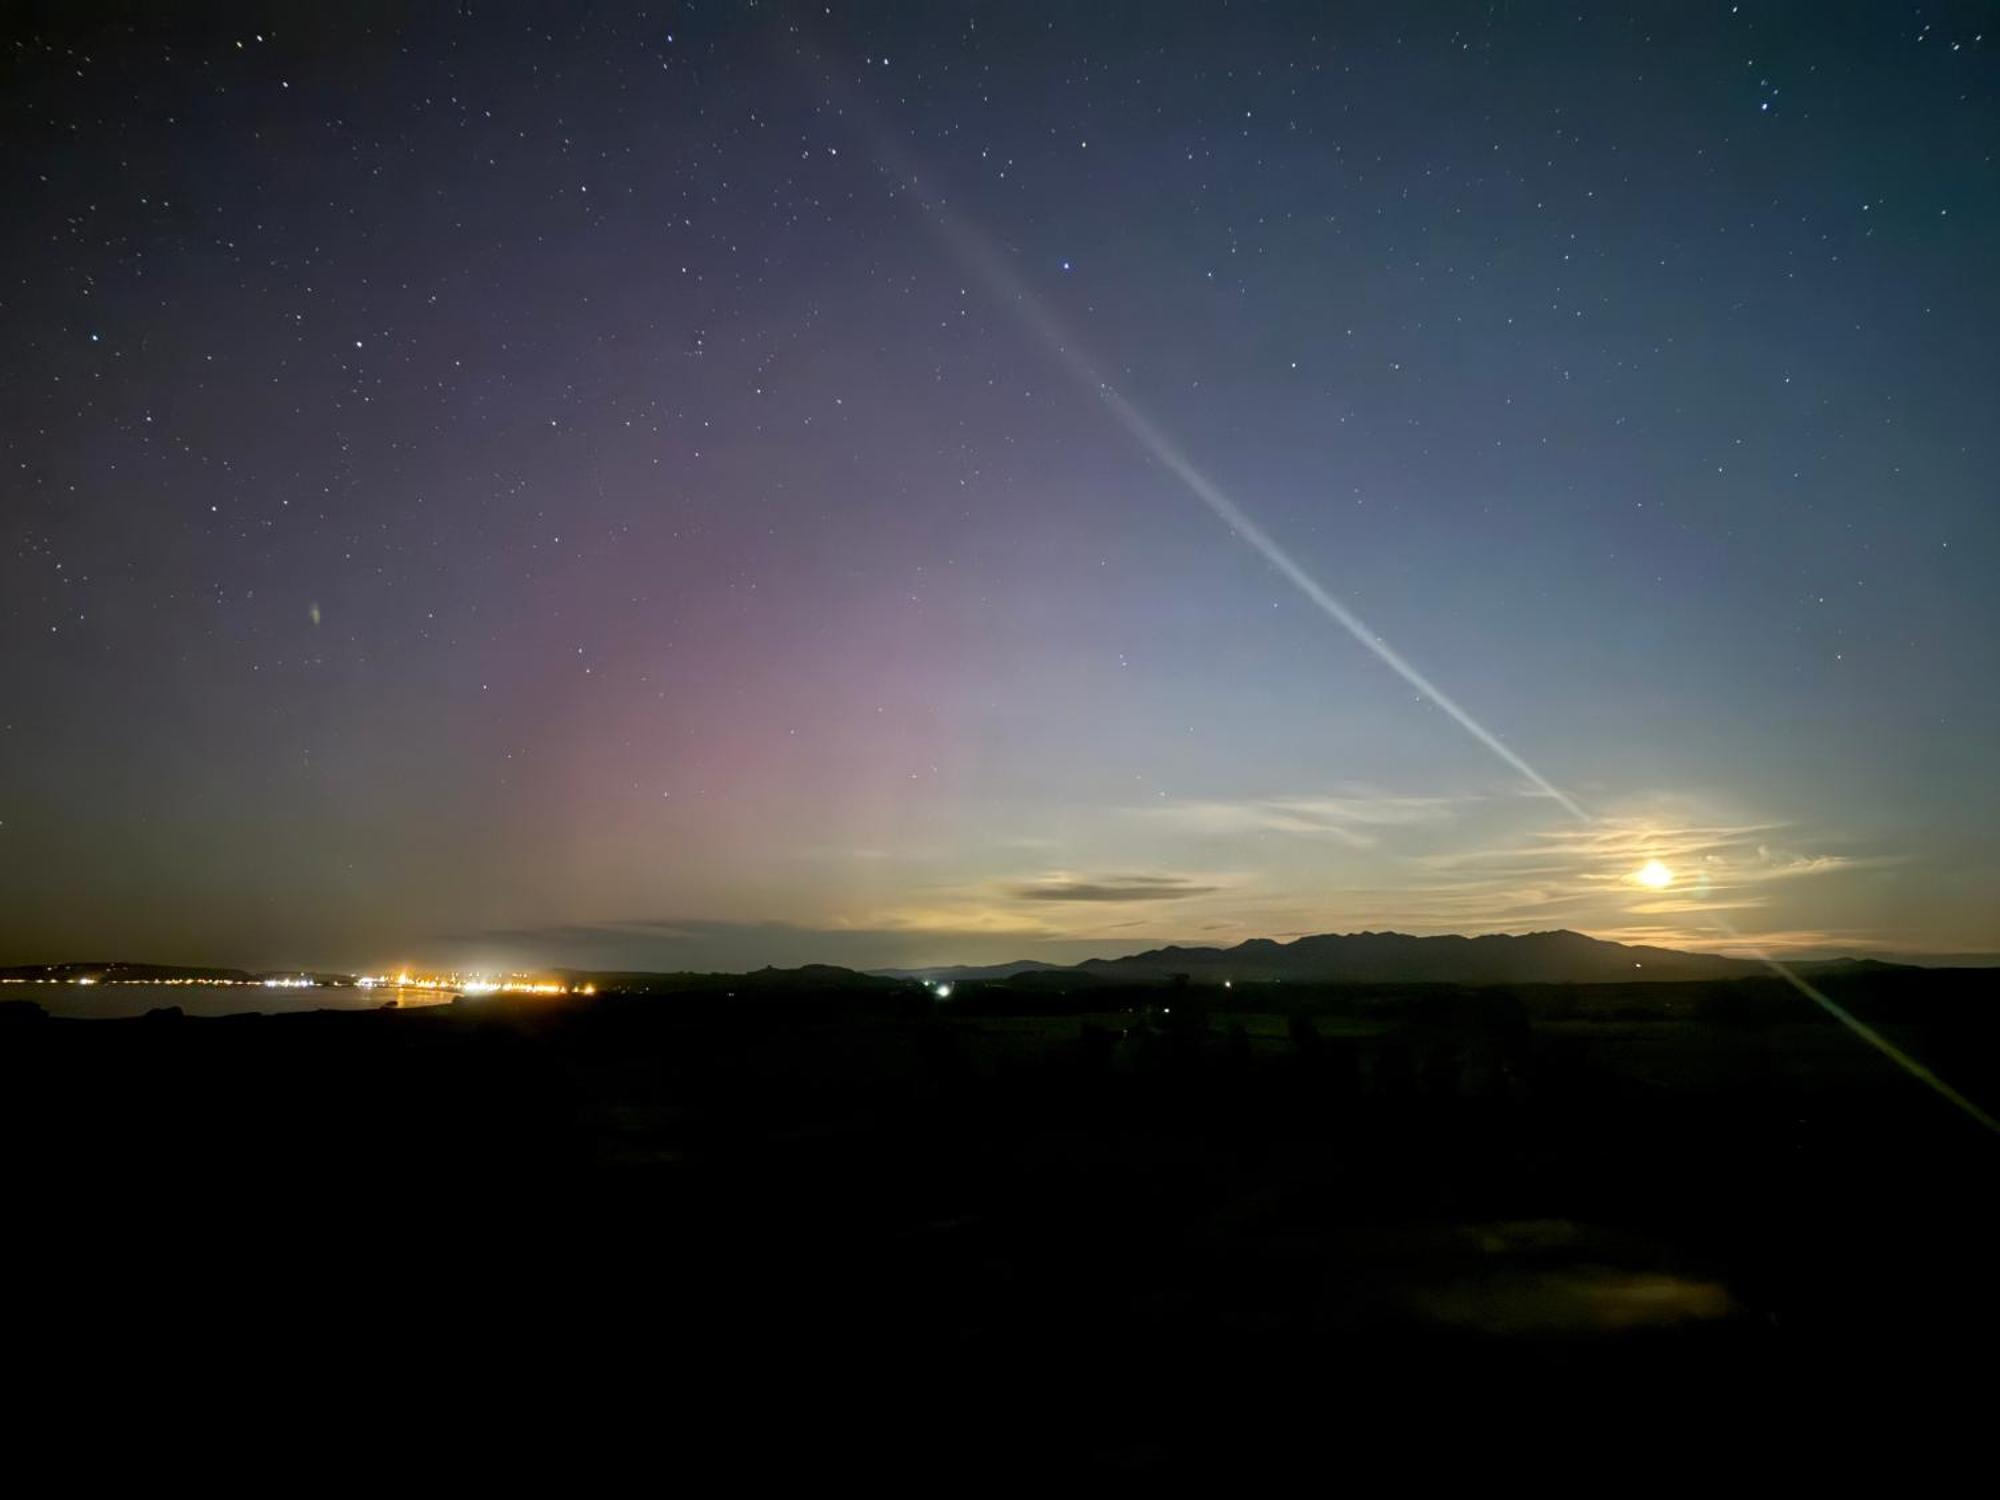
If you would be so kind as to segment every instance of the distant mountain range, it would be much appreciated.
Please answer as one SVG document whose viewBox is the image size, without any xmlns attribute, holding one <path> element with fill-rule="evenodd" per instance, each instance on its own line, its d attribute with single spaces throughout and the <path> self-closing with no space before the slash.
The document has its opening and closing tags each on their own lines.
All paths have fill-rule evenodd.
<svg viewBox="0 0 2000 1500">
<path fill-rule="evenodd" d="M 1112 982 L 1158 983 L 1183 973 L 1196 983 L 1259 982 L 1517 984 L 1711 980 L 1764 975 L 1770 971 L 1762 961 L 1605 941 L 1570 930 L 1514 935 L 1420 937 L 1391 932 L 1316 935 L 1285 942 L 1256 938 L 1228 948 L 1170 946 L 1120 958 L 1086 960 L 1070 968 L 1027 960 L 1008 964 L 878 972 L 888 977 L 957 982 L 1011 979 L 1023 974 L 1065 975 Z M 1833 959 L 1791 965 L 1806 972 L 1877 965 L 1875 960 Z"/>
<path fill-rule="evenodd" d="M 1770 973 L 1762 961 L 1604 941 L 1570 930 L 1513 935 L 1419 937 L 1391 932 L 1313 935 L 1286 942 L 1259 938 L 1225 948 L 1168 946 L 1124 957 L 1092 959 L 1068 966 L 1027 959 L 1007 963 L 861 971 L 823 964 L 735 973 L 551 970 L 573 986 L 590 985 L 600 992 L 871 990 L 912 983 L 1006 983 L 1016 987 L 1061 988 L 1090 983 L 1167 984 L 1184 974 L 1192 983 L 1519 984 L 1611 983 L 1726 980 Z M 227 981 L 245 985 L 273 975 L 226 968 L 97 962 L 0 967 L 0 983 Z M 1900 964 L 1862 957 L 1800 961 L 1788 966 L 1803 974 L 1930 967 L 1994 967 L 1995 954 L 1925 956 Z M 352 983 L 348 975 L 311 975 L 321 984 Z"/>
</svg>

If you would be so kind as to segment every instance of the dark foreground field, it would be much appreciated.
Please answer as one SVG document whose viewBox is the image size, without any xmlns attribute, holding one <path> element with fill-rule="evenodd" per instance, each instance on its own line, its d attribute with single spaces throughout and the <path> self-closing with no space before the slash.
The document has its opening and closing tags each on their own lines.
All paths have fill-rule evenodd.
<svg viewBox="0 0 2000 1500">
<path fill-rule="evenodd" d="M 560 1435 L 580 1477 L 612 1450 L 636 1447 L 684 1478 L 717 1461 L 743 1482 L 778 1471 L 854 1481 L 898 1470 L 952 1485 L 986 1476 L 1229 1476 L 1308 1464 L 1330 1482 L 1385 1465 L 1405 1478 L 1577 1469 L 1609 1434 L 1643 1467 L 1751 1435 L 1788 1467 L 1881 1451 L 1920 1468 L 1985 1435 L 2000 1306 L 1992 1212 L 2000 1143 L 1776 983 L 1527 990 L 966 991 L 944 1006 L 915 989 L 639 996 L 256 1018 L 65 1022 L 12 1013 L 0 1027 L 10 1346 L 15 1375 L 116 1426 L 126 1407 L 181 1410 L 220 1443 L 270 1421 L 304 1422 L 343 1448 L 408 1437 L 480 1446 Z M 1990 1107 L 2000 1092 L 2000 1012 L 1983 973 L 1832 978 L 1827 987 Z"/>
</svg>

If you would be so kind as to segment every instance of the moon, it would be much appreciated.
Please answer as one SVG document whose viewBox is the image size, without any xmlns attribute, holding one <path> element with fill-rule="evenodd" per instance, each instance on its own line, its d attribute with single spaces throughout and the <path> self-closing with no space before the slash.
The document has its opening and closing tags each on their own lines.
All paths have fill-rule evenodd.
<svg viewBox="0 0 2000 1500">
<path fill-rule="evenodd" d="M 1654 890 L 1663 889 L 1672 884 L 1674 877 L 1672 870 L 1658 859 L 1648 860 L 1632 877 L 1640 884 Z"/>
</svg>

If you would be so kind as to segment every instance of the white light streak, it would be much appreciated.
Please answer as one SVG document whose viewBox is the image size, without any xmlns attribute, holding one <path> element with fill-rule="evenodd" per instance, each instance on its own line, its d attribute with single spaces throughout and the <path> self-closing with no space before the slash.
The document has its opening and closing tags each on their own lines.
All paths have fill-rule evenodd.
<svg viewBox="0 0 2000 1500">
<path fill-rule="evenodd" d="M 1590 822 L 1590 814 L 1464 709 L 1366 624 L 1352 609 L 1325 588 L 1218 485 L 1142 410 L 1100 374 L 1063 325 L 986 240 L 916 185 L 916 172 L 899 163 L 895 152 L 885 149 L 883 159 L 921 201 L 947 244 L 989 287 L 1000 300 L 1010 305 L 1079 384 L 1099 398 L 1128 434 L 1251 549 L 1255 551 L 1312 604 L 1544 796 L 1556 802 L 1579 821 Z"/>
<path fill-rule="evenodd" d="M 1101 375 L 1064 326 L 986 238 L 919 185 L 920 173 L 883 131 L 875 131 L 879 160 L 922 205 L 947 246 L 1037 335 L 1075 381 L 1099 398 L 1128 435 L 1248 546 L 1255 551 L 1312 604 L 1535 789 L 1586 826 L 1599 821 L 1463 708 L 1367 625 L 1352 609 L 1326 589 L 1216 483 L 1142 410 Z M 1865 1043 L 1988 1130 L 2000 1135 L 2000 1122 L 1777 959 L 1744 942 L 1724 923 L 1712 924 Z"/>
</svg>

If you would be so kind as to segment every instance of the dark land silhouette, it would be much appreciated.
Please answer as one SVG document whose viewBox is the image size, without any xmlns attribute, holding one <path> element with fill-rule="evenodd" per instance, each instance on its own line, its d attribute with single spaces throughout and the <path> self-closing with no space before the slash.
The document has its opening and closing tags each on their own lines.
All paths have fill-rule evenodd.
<svg viewBox="0 0 2000 1500">
<path fill-rule="evenodd" d="M 1111 984 L 1051 970 L 958 985 L 947 1003 L 918 983 L 821 969 L 647 979 L 651 990 L 270 1016 L 65 1022 L 19 1002 L 0 1008 L 0 1130 L 16 1240 L 15 1329 L 41 1380 L 99 1381 L 102 1350 L 122 1349 L 123 1379 L 237 1382 L 263 1371 L 308 1402 L 420 1380 L 463 1394 L 503 1375 L 545 1412 L 561 1403 L 753 1466 L 912 1465 L 920 1473 L 1244 1475 L 1260 1463 L 1398 1461 L 1430 1473 L 1452 1455 L 1424 1448 L 1440 1432 L 1553 1430 L 1568 1452 L 1594 1433 L 1715 1432 L 1863 1394 L 1878 1415 L 1920 1388 L 1939 1436 L 1955 1430 L 1946 1347 L 1974 1348 L 2000 1325 L 1990 1198 L 2000 1143 L 1774 979 L 1504 985 L 1205 982 L 1183 952 L 1165 982 Z M 2000 1102 L 2000 1024 L 1991 973 L 1859 965 L 1821 973 L 1826 992 L 1990 1107 Z"/>
</svg>

